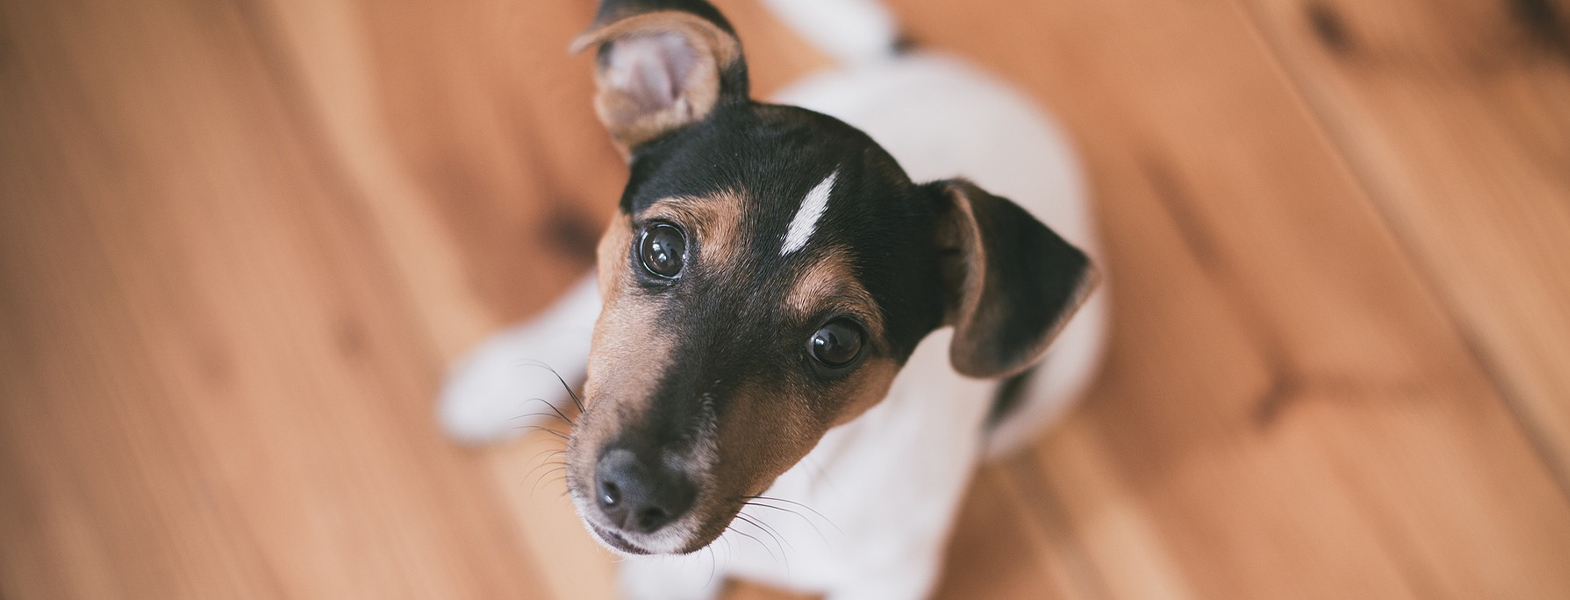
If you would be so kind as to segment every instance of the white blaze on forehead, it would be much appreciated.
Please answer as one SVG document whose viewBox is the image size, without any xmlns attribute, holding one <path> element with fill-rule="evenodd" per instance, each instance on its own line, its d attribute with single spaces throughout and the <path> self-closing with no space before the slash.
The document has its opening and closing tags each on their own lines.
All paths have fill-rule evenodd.
<svg viewBox="0 0 1570 600">
<path fill-rule="evenodd" d="M 837 176 L 837 169 L 809 191 L 803 199 L 799 209 L 789 225 L 781 252 L 782 257 L 804 247 L 814 232 L 816 224 L 824 213 Z"/>
</svg>

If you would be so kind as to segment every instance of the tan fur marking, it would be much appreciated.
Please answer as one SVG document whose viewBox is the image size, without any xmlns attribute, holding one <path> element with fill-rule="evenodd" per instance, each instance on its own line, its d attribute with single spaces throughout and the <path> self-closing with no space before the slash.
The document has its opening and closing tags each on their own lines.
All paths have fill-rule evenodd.
<svg viewBox="0 0 1570 600">
<path fill-rule="evenodd" d="M 886 397 L 897 370 L 893 360 L 884 358 L 868 360 L 851 378 L 839 383 L 832 395 L 844 400 L 829 414 L 819 414 L 804 390 L 783 389 L 776 383 L 749 382 L 742 385 L 733 398 L 729 413 L 717 431 L 719 447 L 727 460 L 713 466 L 714 483 L 717 489 L 733 495 L 762 493 L 764 488 L 808 453 L 828 429 L 853 420 Z"/>
<path fill-rule="evenodd" d="M 982 296 L 986 259 L 985 245 L 981 243 L 975 217 L 970 202 L 963 191 L 951 187 L 947 190 L 953 202 L 952 212 L 958 213 L 945 217 L 939 227 L 938 242 L 940 248 L 958 254 L 960 258 L 944 265 L 943 274 L 945 288 L 956 291 L 948 299 L 946 324 L 957 326 L 972 321 Z"/>
<path fill-rule="evenodd" d="M 629 217 L 619 213 L 612 221 L 599 246 L 599 279 L 603 308 L 595 327 L 584 395 L 590 402 L 589 408 L 607 401 L 614 404 L 616 409 L 611 415 L 595 414 L 594 426 L 620 430 L 615 422 L 625 413 L 639 411 L 648 400 L 652 387 L 669 365 L 668 349 L 674 346 L 667 333 L 657 327 L 658 306 L 650 299 L 625 292 L 633 285 L 627 256 L 634 239 Z M 587 423 L 581 422 L 576 429 L 585 429 Z M 606 375 L 615 372 L 614 378 Z"/>
<path fill-rule="evenodd" d="M 856 278 L 850 262 L 842 249 L 831 249 L 821 258 L 805 268 L 802 274 L 796 281 L 786 298 L 786 308 L 799 318 L 807 318 L 828 308 L 852 314 L 866 326 L 873 339 L 882 339 L 883 327 L 880 312 L 871 296 Z"/>
<path fill-rule="evenodd" d="M 851 421 L 886 398 L 899 369 L 892 359 L 884 358 L 874 358 L 866 361 L 858 370 L 849 384 L 851 390 L 846 395 L 847 401 L 829 427 L 834 427 Z"/>
<path fill-rule="evenodd" d="M 629 216 L 619 210 L 612 218 L 597 247 L 597 278 L 603 303 L 609 307 L 620 296 L 621 284 L 629 275 L 629 266 L 626 258 L 632 239 L 631 221 Z"/>
<path fill-rule="evenodd" d="M 642 213 L 643 219 L 662 219 L 674 222 L 687 229 L 690 239 L 695 240 L 698 248 L 698 260 L 704 268 L 712 272 L 722 274 L 735 272 L 740 266 L 745 242 L 741 232 L 742 200 L 734 194 L 726 192 L 711 197 L 699 198 L 674 198 L 659 200 Z"/>
<path fill-rule="evenodd" d="M 773 382 L 749 381 L 741 384 L 734 393 L 726 416 L 721 422 L 717 432 L 720 451 L 727 457 L 726 462 L 714 466 L 717 485 L 736 490 L 735 494 L 762 493 L 750 490 L 772 479 L 789 468 L 799 456 L 809 451 L 823 429 L 798 393 Z"/>
</svg>

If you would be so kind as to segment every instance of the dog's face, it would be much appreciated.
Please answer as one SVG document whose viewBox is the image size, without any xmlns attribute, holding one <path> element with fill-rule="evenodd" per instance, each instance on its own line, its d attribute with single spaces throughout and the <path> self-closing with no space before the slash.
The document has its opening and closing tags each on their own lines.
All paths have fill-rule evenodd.
<svg viewBox="0 0 1570 600">
<path fill-rule="evenodd" d="M 950 354 L 958 371 L 973 376 L 1003 376 L 1029 366 L 1088 288 L 1091 272 L 1085 256 L 1013 204 L 959 180 L 916 185 L 871 138 L 837 120 L 802 109 L 756 103 L 747 98 L 746 70 L 739 45 L 724 18 L 700 1 L 604 2 L 596 23 L 577 45 L 598 47 L 598 112 L 631 163 L 631 178 L 597 253 L 604 309 L 595 330 L 585 394 L 586 408 L 574 428 L 568 447 L 568 488 L 580 514 L 601 541 L 619 551 L 638 554 L 695 552 L 721 535 L 742 506 L 808 453 L 829 428 L 854 418 L 883 398 L 898 371 L 924 336 L 946 323 L 957 328 Z"/>
</svg>

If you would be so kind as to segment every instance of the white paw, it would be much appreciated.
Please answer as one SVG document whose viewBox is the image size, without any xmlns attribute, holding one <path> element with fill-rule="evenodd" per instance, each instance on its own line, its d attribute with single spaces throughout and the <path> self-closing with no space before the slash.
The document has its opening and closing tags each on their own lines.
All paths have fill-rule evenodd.
<svg viewBox="0 0 1570 600">
<path fill-rule="evenodd" d="M 590 276 L 538 318 L 492 335 L 454 365 L 438 398 L 436 414 L 440 426 L 452 438 L 463 443 L 480 444 L 521 436 L 534 427 L 559 418 L 557 411 L 567 413 L 572 405 L 567 386 L 580 384 L 585 372 L 594 323 L 600 310 L 598 297 Z"/>
</svg>

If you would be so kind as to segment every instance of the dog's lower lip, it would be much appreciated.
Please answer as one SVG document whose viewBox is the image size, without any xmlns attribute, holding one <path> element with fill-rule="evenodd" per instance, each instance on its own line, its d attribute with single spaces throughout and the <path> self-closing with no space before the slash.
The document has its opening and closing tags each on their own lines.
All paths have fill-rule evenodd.
<svg viewBox="0 0 1570 600">
<path fill-rule="evenodd" d="M 632 544 L 619 534 L 615 532 L 607 530 L 594 523 L 589 523 L 595 534 L 607 543 L 619 550 L 633 554 L 648 555 L 652 553 L 637 547 Z"/>
</svg>

